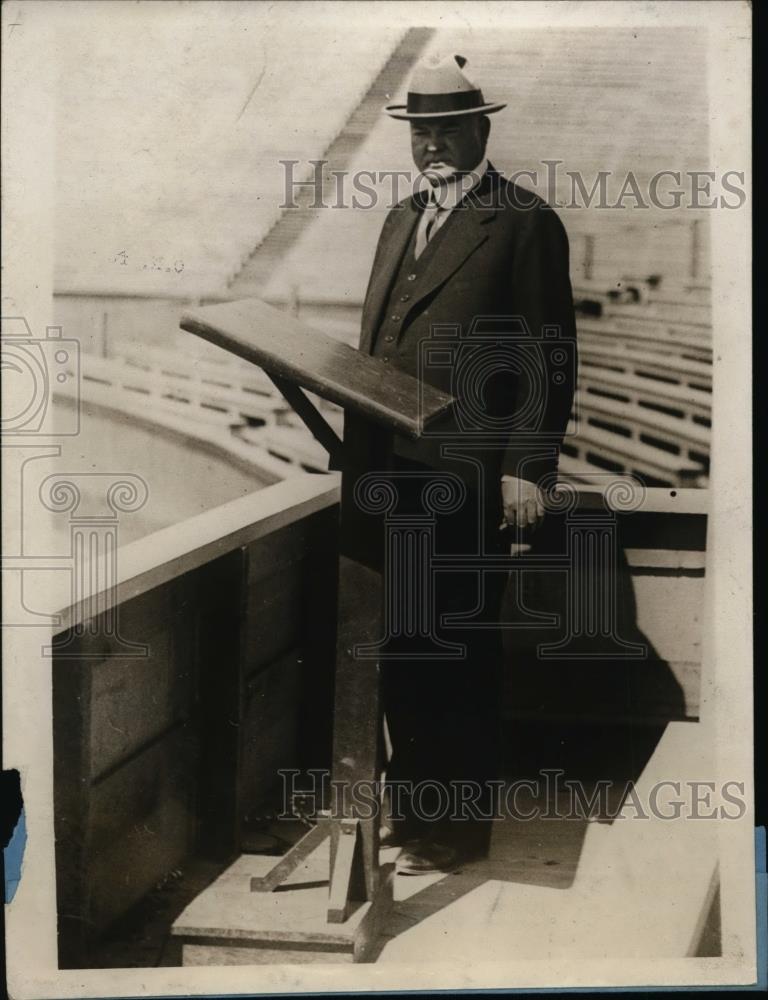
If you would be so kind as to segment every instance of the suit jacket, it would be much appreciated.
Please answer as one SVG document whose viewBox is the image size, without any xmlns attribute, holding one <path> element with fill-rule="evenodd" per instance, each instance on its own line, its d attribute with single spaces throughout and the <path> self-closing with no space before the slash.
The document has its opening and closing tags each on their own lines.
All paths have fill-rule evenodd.
<svg viewBox="0 0 768 1000">
<path fill-rule="evenodd" d="M 451 469 L 463 475 L 474 464 L 498 494 L 498 477 L 505 473 L 536 481 L 556 469 L 557 455 L 569 419 L 576 378 L 576 345 L 567 235 L 556 213 L 542 199 L 509 182 L 490 166 L 479 186 L 454 209 L 438 235 L 440 243 L 429 257 L 406 305 L 398 304 L 403 320 L 397 345 L 393 348 L 392 363 L 457 397 L 453 412 L 416 442 L 395 438 L 394 453 L 437 469 Z M 379 239 L 363 309 L 360 350 L 372 352 L 385 315 L 384 311 L 423 206 L 417 195 L 400 202 L 387 216 Z M 470 465 L 452 460 L 445 449 L 460 447 L 470 458 Z M 361 430 L 351 416 L 344 432 L 351 435 Z"/>
</svg>

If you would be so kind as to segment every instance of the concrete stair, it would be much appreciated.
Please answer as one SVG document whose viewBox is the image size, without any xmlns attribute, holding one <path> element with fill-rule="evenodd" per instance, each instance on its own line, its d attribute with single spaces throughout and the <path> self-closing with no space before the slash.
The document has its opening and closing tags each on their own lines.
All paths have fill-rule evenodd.
<svg viewBox="0 0 768 1000">
<path fill-rule="evenodd" d="M 324 190 L 332 197 L 333 190 L 331 172 L 346 169 L 381 115 L 381 110 L 399 86 L 434 33 L 432 28 L 412 28 L 407 31 L 341 131 L 317 158 L 327 161 L 323 174 Z M 259 294 L 275 266 L 294 245 L 305 230 L 323 209 L 309 207 L 315 202 L 314 188 L 303 187 L 296 190 L 295 199 L 298 208 L 285 210 L 243 266 L 228 283 L 229 292 L 235 297 Z"/>
</svg>

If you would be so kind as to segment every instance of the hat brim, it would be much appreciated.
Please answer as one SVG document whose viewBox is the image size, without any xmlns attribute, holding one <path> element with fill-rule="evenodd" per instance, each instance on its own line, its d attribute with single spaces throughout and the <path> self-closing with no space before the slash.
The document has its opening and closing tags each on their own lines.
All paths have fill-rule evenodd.
<svg viewBox="0 0 768 1000">
<path fill-rule="evenodd" d="M 407 105 L 389 105 L 383 109 L 390 117 L 400 120 L 417 120 L 460 117 L 481 114 L 491 114 L 499 111 L 506 107 L 506 103 L 490 103 L 464 110 L 454 110 L 441 112 L 407 113 Z"/>
</svg>

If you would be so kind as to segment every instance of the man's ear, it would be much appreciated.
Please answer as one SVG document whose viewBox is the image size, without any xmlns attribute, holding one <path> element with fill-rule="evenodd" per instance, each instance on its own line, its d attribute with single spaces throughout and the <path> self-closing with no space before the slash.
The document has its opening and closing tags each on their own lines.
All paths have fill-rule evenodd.
<svg viewBox="0 0 768 1000">
<path fill-rule="evenodd" d="M 481 135 L 484 147 L 487 145 L 488 140 L 491 128 L 491 122 L 488 116 L 484 115 L 481 119 L 480 124 Z"/>
</svg>

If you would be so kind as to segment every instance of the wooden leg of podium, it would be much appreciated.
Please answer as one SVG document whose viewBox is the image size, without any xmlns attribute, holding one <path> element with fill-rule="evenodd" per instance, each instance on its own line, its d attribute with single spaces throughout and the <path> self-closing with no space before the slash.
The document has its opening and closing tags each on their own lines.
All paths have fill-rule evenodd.
<svg viewBox="0 0 768 1000">
<path fill-rule="evenodd" d="M 379 866 L 379 753 L 381 729 L 378 660 L 355 658 L 356 645 L 373 645 L 382 638 L 382 575 L 346 554 L 340 561 L 339 619 L 334 723 L 333 792 L 330 811 L 270 870 L 264 874 L 263 860 L 244 854 L 226 876 L 203 892 L 177 920 L 171 933 L 183 947 L 183 964 L 263 964 L 283 962 L 373 962 L 379 954 L 381 933 L 392 907 L 394 865 Z M 243 910 L 232 906 L 231 885 L 247 877 L 253 894 L 244 919 Z M 307 872 L 295 886 L 285 881 L 304 864 Z M 324 857 L 323 843 L 330 835 L 329 858 Z M 274 892 L 282 884 L 285 891 L 268 899 L 266 893 Z M 330 873 L 329 887 L 324 884 L 326 871 Z"/>
<path fill-rule="evenodd" d="M 272 892 L 289 877 L 322 843 L 330 834 L 330 828 L 327 820 L 321 820 L 317 825 L 313 827 L 295 844 L 291 848 L 271 870 L 268 874 L 264 876 L 251 878 L 251 891 L 260 892 Z"/>
<path fill-rule="evenodd" d="M 369 659 L 357 660 L 354 649 L 359 645 L 372 644 L 381 638 L 381 574 L 347 556 L 342 556 L 340 563 L 339 616 L 334 723 L 333 782 L 334 795 L 330 815 L 325 815 L 266 875 L 251 878 L 251 891 L 272 893 L 330 836 L 331 840 L 329 893 L 327 919 L 329 923 L 342 924 L 349 920 L 352 904 L 373 903 L 380 886 L 378 792 L 381 729 L 378 661 Z"/>
<path fill-rule="evenodd" d="M 354 649 L 359 645 L 370 645 L 381 639 L 381 574 L 347 556 L 342 555 L 340 561 L 338 643 L 335 681 L 334 738 L 332 784 L 334 794 L 330 815 L 324 816 L 266 875 L 251 878 L 251 891 L 272 892 L 282 883 L 330 836 L 331 840 L 329 897 L 327 915 L 328 923 L 342 924 L 349 918 L 352 903 L 372 902 L 379 887 L 379 841 L 378 788 L 381 729 L 378 662 L 371 659 L 357 660 Z"/>
<path fill-rule="evenodd" d="M 339 835 L 331 870 L 328 915 L 328 923 L 342 923 L 347 920 L 353 888 L 354 867 L 360 853 L 359 834 L 359 821 L 355 819 L 342 819 L 338 821 Z"/>
<path fill-rule="evenodd" d="M 336 870 L 338 853 L 343 851 L 343 863 L 351 865 L 345 891 L 347 902 L 372 900 L 378 886 L 379 852 L 379 781 L 381 719 L 378 662 L 374 659 L 357 659 L 354 649 L 359 645 L 372 644 L 381 639 L 382 616 L 381 611 L 382 585 L 381 574 L 343 554 L 340 561 L 339 606 L 334 723 L 333 769 L 332 774 L 334 794 L 331 850 L 332 872 Z M 339 913 L 339 896 L 333 900 L 334 913 Z"/>
<path fill-rule="evenodd" d="M 205 947 L 215 950 L 228 946 L 226 962 L 234 962 L 241 954 L 230 955 L 235 937 L 252 961 L 276 961 L 274 942 L 279 937 L 282 947 L 312 951 L 330 947 L 354 961 L 373 961 L 377 952 L 376 939 L 392 904 L 393 865 L 379 867 L 381 709 L 379 664 L 375 656 L 358 657 L 357 647 L 375 648 L 383 637 L 383 573 L 367 564 L 361 554 L 367 541 L 350 494 L 356 478 L 347 474 L 346 489 L 342 490 L 337 647 L 336 651 L 332 795 L 329 811 L 268 873 L 250 876 L 250 889 L 256 893 L 274 892 L 303 864 L 312 865 L 311 857 L 330 836 L 329 889 L 319 886 L 290 893 L 290 883 L 277 906 L 254 905 L 252 924 L 206 940 Z M 214 887 L 196 911 L 182 915 L 173 933 L 188 940 L 189 961 L 203 961 L 206 956 L 190 951 L 201 943 L 198 925 L 217 900 Z M 252 864 L 245 855 L 238 864 Z"/>
</svg>

